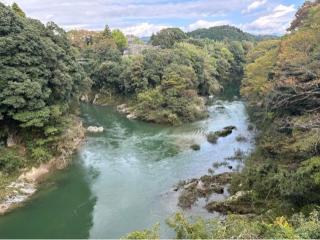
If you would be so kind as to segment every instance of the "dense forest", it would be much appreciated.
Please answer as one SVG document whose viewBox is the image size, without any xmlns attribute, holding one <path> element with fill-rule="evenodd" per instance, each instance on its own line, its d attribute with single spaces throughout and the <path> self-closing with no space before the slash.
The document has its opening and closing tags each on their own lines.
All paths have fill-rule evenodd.
<svg viewBox="0 0 320 240">
<path fill-rule="evenodd" d="M 251 119 L 258 131 L 256 149 L 245 161 L 243 172 L 233 174 L 229 181 L 231 194 L 235 196 L 232 201 L 210 202 L 208 210 L 228 213 L 226 220 L 189 219 L 179 212 L 166 221 L 179 239 L 220 238 L 320 238 L 320 47 L 320 0 L 311 2 L 307 1 L 299 10 L 286 35 L 280 38 L 269 36 L 255 36 L 230 26 L 215 27 L 186 33 L 178 28 L 167 28 L 153 35 L 148 45 L 136 38 L 133 45 L 144 46 L 135 54 L 125 54 L 131 43 L 119 29 L 112 30 L 107 26 L 101 31 L 74 30 L 67 32 L 52 22 L 44 25 L 39 21 L 27 17 L 16 3 L 9 7 L 0 3 L 0 173 L 0 190 L 20 174 L 21 170 L 47 162 L 66 150 L 60 147 L 77 136 L 66 137 L 77 121 L 80 100 L 101 105 L 122 105 L 117 109 L 132 118 L 160 124 L 179 125 L 208 117 L 206 104 L 209 98 L 230 95 L 241 96 L 247 103 Z M 134 232 L 126 238 L 141 239 L 159 239 L 159 226 L 155 225 L 154 229 Z"/>
<path fill-rule="evenodd" d="M 51 22 L 45 26 L 37 20 L 27 18 L 22 10 L 15 4 L 11 8 L 0 3 L 0 46 L 1 51 L 0 66 L 0 123 L 1 127 L 0 134 L 0 169 L 1 173 L 0 180 L 0 185 L 2 189 L 14 175 L 19 174 L 19 170 L 45 162 L 62 153 L 66 149 L 60 148 L 67 138 L 64 134 L 66 129 L 73 125 L 76 120 L 73 115 L 76 111 L 79 96 L 81 92 L 90 87 L 90 83 L 86 77 L 82 68 L 77 62 L 74 50 L 70 43 L 64 30 Z M 6 193 L 2 191 L 1 195 Z"/>
</svg>

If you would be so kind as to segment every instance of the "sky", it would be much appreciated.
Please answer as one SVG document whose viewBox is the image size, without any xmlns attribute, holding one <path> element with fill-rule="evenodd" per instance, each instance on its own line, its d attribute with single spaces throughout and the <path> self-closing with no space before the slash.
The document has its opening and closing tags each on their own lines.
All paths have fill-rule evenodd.
<svg viewBox="0 0 320 240">
<path fill-rule="evenodd" d="M 284 34 L 296 11 L 303 4 L 304 0 L 170 0 L 64 0 L 15 0 L 28 16 L 34 18 L 38 19 L 45 23 L 49 21 L 53 21 L 67 30 L 74 29 L 79 29 L 102 30 L 107 23 L 111 29 L 120 29 L 127 34 L 132 34 L 141 37 L 150 35 L 168 27 L 178 27 L 185 31 L 191 31 L 196 29 L 228 24 L 238 27 L 243 30 L 255 34 L 268 34 L 279 35 Z M 0 0 L 6 4 L 11 4 L 13 0 Z"/>
</svg>

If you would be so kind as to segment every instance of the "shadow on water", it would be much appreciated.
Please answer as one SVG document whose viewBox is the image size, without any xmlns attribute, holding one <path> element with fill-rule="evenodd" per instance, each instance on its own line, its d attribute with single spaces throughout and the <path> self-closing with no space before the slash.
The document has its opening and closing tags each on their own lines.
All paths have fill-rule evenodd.
<svg viewBox="0 0 320 240">
<path fill-rule="evenodd" d="M 33 199 L 26 204 L 23 208 L 18 209 L 7 215 L 0 218 L 0 237 L 3 238 L 89 238 L 89 231 L 92 226 L 92 213 L 96 200 L 92 197 L 89 185 L 90 177 L 87 173 L 87 171 L 79 161 L 75 161 L 69 168 L 57 173 L 49 178 L 46 183 L 42 184 L 40 190 Z M 74 158 L 77 158 L 76 153 Z"/>
</svg>

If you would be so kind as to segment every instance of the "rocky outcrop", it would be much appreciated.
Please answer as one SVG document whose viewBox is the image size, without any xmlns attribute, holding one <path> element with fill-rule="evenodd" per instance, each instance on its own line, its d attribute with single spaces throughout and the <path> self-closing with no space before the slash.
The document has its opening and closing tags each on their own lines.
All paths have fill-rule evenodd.
<svg viewBox="0 0 320 240">
<path fill-rule="evenodd" d="M 207 134 L 207 141 L 213 144 L 216 144 L 218 139 L 221 137 L 226 137 L 230 135 L 231 133 L 232 135 L 233 130 L 234 130 L 238 129 L 234 126 L 228 126 L 219 131 L 213 132 L 209 132 L 211 133 Z"/>
<path fill-rule="evenodd" d="M 181 182 L 174 190 L 176 191 L 180 191 L 180 195 L 178 201 L 178 205 L 183 208 L 189 208 L 200 198 L 208 198 L 212 193 L 223 194 L 224 192 L 224 188 L 231 180 L 232 173 L 224 173 L 217 175 L 213 176 L 205 175 L 198 179 L 193 179 L 186 181 Z"/>
<path fill-rule="evenodd" d="M 210 212 L 218 212 L 224 214 L 232 213 L 237 214 L 250 214 L 255 212 L 254 207 L 248 200 L 248 196 L 250 196 L 251 192 L 249 191 L 240 191 L 233 195 L 231 196 L 224 201 L 220 202 L 213 201 L 208 203 L 205 208 Z"/>
<path fill-rule="evenodd" d="M 86 94 L 81 96 L 80 101 L 87 103 L 91 102 L 90 101 L 89 96 Z"/>
<path fill-rule="evenodd" d="M 137 119 L 137 115 L 130 107 L 129 108 L 127 104 L 122 104 L 117 106 L 117 111 L 120 113 L 125 114 L 127 118 L 131 120 L 136 119 Z"/>
<path fill-rule="evenodd" d="M 12 133 L 8 135 L 6 143 L 7 147 L 12 148 L 10 147 L 14 147 L 19 144 L 19 143 L 21 139 L 14 133 Z"/>
</svg>

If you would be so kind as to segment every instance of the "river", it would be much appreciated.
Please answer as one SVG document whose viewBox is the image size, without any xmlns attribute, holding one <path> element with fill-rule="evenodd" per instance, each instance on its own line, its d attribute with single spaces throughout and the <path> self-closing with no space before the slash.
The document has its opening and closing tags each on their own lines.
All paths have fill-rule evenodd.
<svg viewBox="0 0 320 240">
<path fill-rule="evenodd" d="M 253 132 L 248 131 L 248 118 L 244 103 L 240 101 L 219 101 L 209 107 L 210 115 L 208 119 L 177 127 L 162 126 L 138 121 L 130 121 L 109 107 L 103 107 L 88 105 L 81 105 L 82 118 L 86 126 L 102 126 L 106 129 L 105 133 L 88 135 L 86 142 L 78 152 L 73 156 L 74 160 L 71 166 L 54 174 L 43 184 L 37 194 L 23 207 L 14 211 L 6 216 L 0 217 L 0 238 L 117 238 L 125 236 L 128 232 L 149 227 L 158 222 L 161 224 L 161 237 L 172 237 L 172 231 L 166 227 L 165 220 L 174 213 L 181 210 L 177 205 L 178 194 L 172 190 L 174 185 L 182 180 L 203 175 L 211 168 L 213 163 L 228 161 L 228 165 L 215 168 L 215 173 L 234 171 L 241 168 L 242 162 L 225 159 L 233 156 L 237 148 L 248 153 L 254 148 Z M 227 137 L 219 139 L 216 145 L 209 144 L 204 135 L 210 131 L 215 131 L 231 125 L 237 126 L 237 130 Z M 190 216 L 214 216 L 207 213 L 200 204 L 184 212 Z M 201 145 L 201 151 L 194 151 L 189 148 L 193 142 Z M 241 134 L 247 138 L 248 142 L 237 142 L 236 137 Z M 232 171 L 227 167 L 232 166 Z"/>
</svg>

